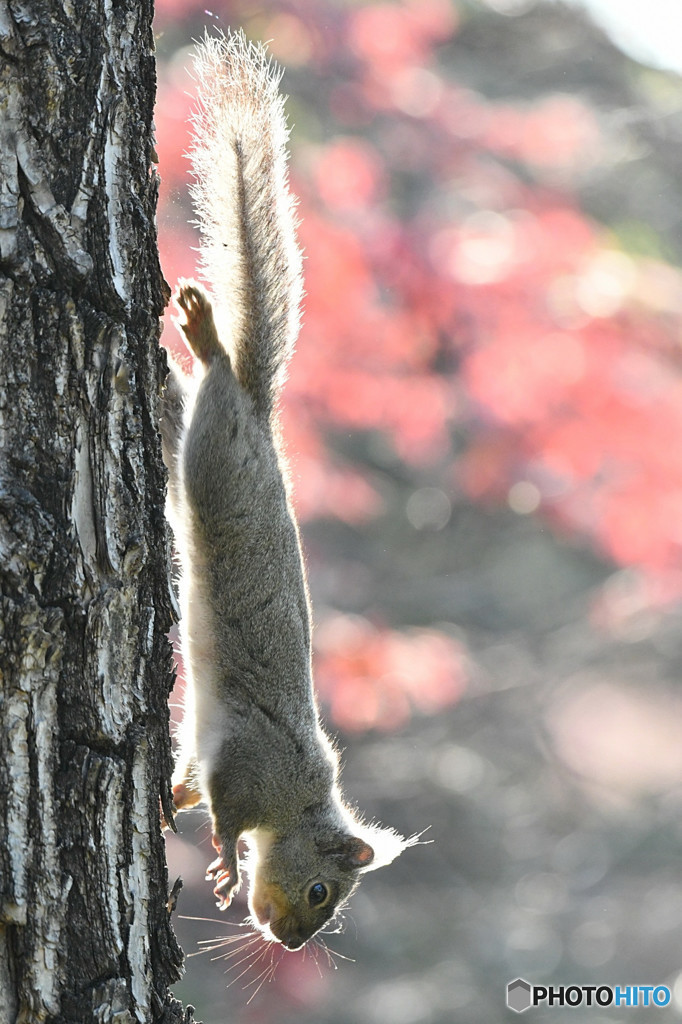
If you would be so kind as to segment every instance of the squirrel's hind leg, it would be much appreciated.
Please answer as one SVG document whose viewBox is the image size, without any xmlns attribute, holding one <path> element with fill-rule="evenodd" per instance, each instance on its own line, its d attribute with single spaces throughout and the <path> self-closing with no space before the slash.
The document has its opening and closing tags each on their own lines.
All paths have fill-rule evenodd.
<svg viewBox="0 0 682 1024">
<path fill-rule="evenodd" d="M 179 315 L 173 320 L 183 333 L 193 352 L 205 365 L 209 365 L 217 354 L 225 352 L 219 340 L 214 320 L 212 306 L 207 294 L 196 282 L 189 280 L 181 280 L 174 299 Z"/>
</svg>

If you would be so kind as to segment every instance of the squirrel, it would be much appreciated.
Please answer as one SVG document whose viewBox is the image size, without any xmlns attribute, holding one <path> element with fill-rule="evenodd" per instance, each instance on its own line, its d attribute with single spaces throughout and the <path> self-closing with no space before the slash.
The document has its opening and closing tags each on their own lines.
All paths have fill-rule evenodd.
<svg viewBox="0 0 682 1024">
<path fill-rule="evenodd" d="M 169 471 L 169 516 L 181 562 L 181 640 L 186 676 L 186 697 L 172 794 L 176 810 L 208 803 L 217 857 L 206 871 L 222 910 L 240 885 L 239 839 L 246 839 L 250 918 L 266 939 L 299 949 L 342 908 L 365 872 L 387 864 L 414 842 L 389 829 L 365 824 L 341 798 L 338 755 L 321 724 L 312 681 L 310 604 L 297 523 L 291 504 L 278 420 L 278 398 L 298 333 L 302 289 L 301 256 L 296 237 L 295 202 L 289 190 L 287 162 L 288 131 L 279 86 L 281 73 L 261 45 L 249 43 L 241 33 L 205 37 L 198 45 L 195 63 L 200 105 L 194 116 L 192 192 L 200 224 L 202 271 L 215 301 L 215 314 L 208 292 L 194 281 L 180 281 L 176 292 L 177 324 L 196 359 L 193 379 L 173 363 L 162 403 L 161 428 L 164 460 Z"/>
</svg>

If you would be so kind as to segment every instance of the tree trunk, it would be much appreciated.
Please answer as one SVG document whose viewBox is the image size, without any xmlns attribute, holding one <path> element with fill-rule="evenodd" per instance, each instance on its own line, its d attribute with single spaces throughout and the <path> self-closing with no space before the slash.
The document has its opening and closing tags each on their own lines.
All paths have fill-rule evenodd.
<svg viewBox="0 0 682 1024">
<path fill-rule="evenodd" d="M 2 582 L 0 634 L 0 1023 L 175 1021 L 191 1018 L 167 992 L 183 961 L 170 925 L 164 849 L 159 827 L 159 795 L 169 801 L 170 752 L 167 701 L 172 669 L 167 633 L 172 619 L 164 503 L 165 480 L 157 431 L 157 403 L 166 361 L 158 345 L 158 324 L 166 293 L 158 262 L 154 221 L 157 192 L 151 133 L 155 83 L 151 0 L 119 0 L 115 3 L 0 0 L 0 571 Z"/>
</svg>

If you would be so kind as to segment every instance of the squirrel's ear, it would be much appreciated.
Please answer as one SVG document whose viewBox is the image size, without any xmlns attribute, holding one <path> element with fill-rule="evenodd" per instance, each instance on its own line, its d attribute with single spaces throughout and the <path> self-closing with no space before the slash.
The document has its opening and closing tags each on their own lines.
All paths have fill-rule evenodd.
<svg viewBox="0 0 682 1024">
<path fill-rule="evenodd" d="M 317 846 L 322 855 L 332 855 L 338 857 L 343 869 L 365 872 L 388 865 L 407 848 L 417 844 L 421 838 L 419 834 L 406 839 L 392 829 L 350 821 L 349 826 L 354 832 L 337 833 L 331 841 Z"/>
<path fill-rule="evenodd" d="M 341 861 L 344 868 L 351 870 L 367 869 L 372 863 L 374 859 L 374 849 L 369 844 L 359 837 L 350 836 L 345 841 L 341 850 Z"/>
<path fill-rule="evenodd" d="M 418 843 L 419 836 L 414 836 L 406 839 L 391 828 L 382 828 L 376 825 L 370 825 L 362 828 L 363 840 L 356 840 L 366 845 L 371 844 L 374 856 L 364 864 L 358 866 L 366 870 L 373 870 L 388 865 L 395 859 L 407 848 Z"/>
<path fill-rule="evenodd" d="M 348 833 L 338 833 L 332 842 L 317 846 L 322 854 L 337 857 L 340 865 L 345 871 L 358 870 L 368 868 L 374 859 L 374 850 L 366 841 L 361 838 Z"/>
</svg>

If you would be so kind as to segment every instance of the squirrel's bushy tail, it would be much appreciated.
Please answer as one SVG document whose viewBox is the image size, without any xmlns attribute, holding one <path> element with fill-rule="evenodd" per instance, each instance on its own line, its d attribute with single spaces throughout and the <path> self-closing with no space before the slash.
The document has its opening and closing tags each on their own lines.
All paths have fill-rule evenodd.
<svg viewBox="0 0 682 1024">
<path fill-rule="evenodd" d="M 201 263 L 216 301 L 219 333 L 229 345 L 235 373 L 252 398 L 259 413 L 270 415 L 298 334 L 302 290 L 301 255 L 296 239 L 295 201 L 289 190 L 286 147 L 288 132 L 279 85 L 281 74 L 262 46 L 247 42 L 243 32 L 205 37 L 198 46 L 194 64 L 199 90 L 199 106 L 193 117 L 194 135 L 191 157 L 195 179 L 192 191 L 201 231 Z"/>
</svg>

